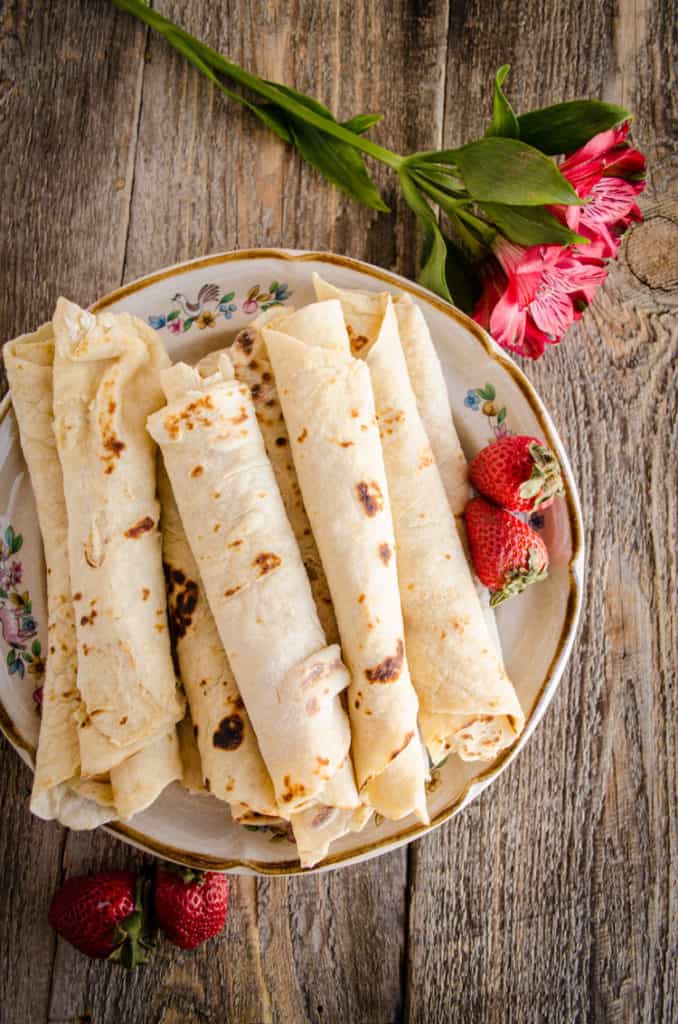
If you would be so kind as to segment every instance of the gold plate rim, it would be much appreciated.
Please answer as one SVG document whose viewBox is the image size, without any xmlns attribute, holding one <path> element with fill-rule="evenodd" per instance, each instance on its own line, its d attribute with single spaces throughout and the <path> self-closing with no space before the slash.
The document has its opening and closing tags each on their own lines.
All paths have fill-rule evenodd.
<svg viewBox="0 0 678 1024">
<path fill-rule="evenodd" d="M 297 860 L 269 862 L 247 859 L 224 859 L 181 849 L 162 842 L 122 822 L 115 822 L 102 826 L 112 835 L 157 856 L 191 867 L 221 871 L 242 871 L 264 876 L 309 874 L 349 864 L 396 848 L 430 832 L 452 818 L 466 803 L 494 780 L 520 752 L 546 710 L 566 666 L 577 630 L 583 599 L 582 578 L 584 554 L 583 523 L 576 485 L 566 453 L 547 412 L 533 385 L 513 360 L 502 351 L 483 329 L 465 314 L 426 289 L 395 273 L 354 258 L 329 252 L 260 248 L 228 251 L 181 262 L 136 279 L 106 294 L 90 306 L 91 312 L 98 312 L 134 293 L 178 274 L 235 261 L 278 259 L 294 262 L 319 262 L 354 270 L 397 287 L 431 305 L 466 329 L 482 347 L 488 356 L 508 372 L 528 403 L 550 445 L 561 457 L 566 486 L 565 500 L 572 537 L 572 553 L 568 564 L 569 592 L 558 644 L 523 732 L 513 745 L 503 751 L 487 770 L 469 781 L 460 794 L 427 825 L 415 824 L 399 833 L 348 851 L 329 856 L 313 869 L 303 869 Z M 0 730 L 15 748 L 33 760 L 34 750 L 16 730 L 4 706 L 0 700 Z M 4 420 L 12 401 L 8 393 L 0 405 L 0 423 Z"/>
</svg>

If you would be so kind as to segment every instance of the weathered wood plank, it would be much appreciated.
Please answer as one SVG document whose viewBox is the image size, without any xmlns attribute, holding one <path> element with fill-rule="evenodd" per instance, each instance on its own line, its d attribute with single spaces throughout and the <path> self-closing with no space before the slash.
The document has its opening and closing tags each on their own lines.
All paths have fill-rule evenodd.
<svg viewBox="0 0 678 1024">
<path fill-rule="evenodd" d="M 0 135 L 4 156 L 0 170 L 0 266 L 3 272 L 0 293 L 0 339 L 4 341 L 47 320 L 59 293 L 67 293 L 83 303 L 120 281 L 131 179 L 129 161 L 136 124 L 136 105 L 142 38 L 134 27 L 116 16 L 104 18 L 87 2 L 37 4 L 21 1 L 0 5 Z M 0 1008 L 0 1017 L 9 1024 L 47 1020 L 55 939 L 46 921 L 47 907 L 59 878 L 65 831 L 29 815 L 30 773 L 3 739 L 0 744 L 0 800 L 3 810 L 3 826 L 0 830 L 0 871 L 5 882 L 0 893 Z M 92 103 L 93 96 L 107 96 L 105 111 Z M 5 389 L 4 368 L 0 388 Z"/>
<path fill-rule="evenodd" d="M 525 369 L 548 404 L 570 454 L 583 498 L 588 556 L 587 595 L 578 645 L 555 702 L 519 761 L 468 812 L 413 849 L 408 972 L 408 1021 L 475 1021 L 670 1020 L 675 1017 L 677 928 L 674 903 L 678 872 L 676 818 L 675 723 L 678 694 L 675 667 L 676 466 L 668 454 L 676 445 L 677 276 L 674 250 L 678 231 L 675 203 L 650 197 L 644 203 L 647 221 L 626 239 L 622 261 L 582 322 L 559 348 Z M 627 103 L 638 116 L 634 134 L 655 164 L 650 178 L 661 191 L 676 180 L 675 146 L 668 131 L 673 98 L 658 84 L 671 76 L 667 5 L 651 2 L 639 13 L 633 5 L 564 4 L 555 2 L 454 5 L 451 21 L 445 142 L 452 145 L 483 131 L 491 73 L 505 60 L 513 65 L 508 91 L 519 109 L 587 93 Z M 458 97 L 477 96 L 478 103 L 458 104 Z"/>
</svg>

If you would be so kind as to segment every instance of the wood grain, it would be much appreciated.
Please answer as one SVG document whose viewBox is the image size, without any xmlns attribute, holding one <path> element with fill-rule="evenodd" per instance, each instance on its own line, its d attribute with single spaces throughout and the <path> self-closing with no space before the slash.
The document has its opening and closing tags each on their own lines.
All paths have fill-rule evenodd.
<svg viewBox="0 0 678 1024">
<path fill-rule="evenodd" d="M 670 1021 L 676 1014 L 677 886 L 676 776 L 675 567 L 677 529 L 676 422 L 677 317 L 675 203 L 650 194 L 644 202 L 647 222 L 626 238 L 622 258 L 581 324 L 569 332 L 566 343 L 526 370 L 549 406 L 571 457 L 583 499 L 588 555 L 588 584 L 577 650 L 545 720 L 517 762 L 468 812 L 412 849 L 407 1019 L 411 1021 Z M 488 4 L 455 5 L 449 40 L 445 140 L 449 146 L 482 132 L 485 112 L 472 104 L 460 109 L 454 97 L 479 94 L 492 69 L 505 61 L 513 65 L 507 91 L 519 110 L 587 93 L 626 103 L 637 115 L 636 137 L 667 183 L 676 170 L 674 145 L 667 133 L 672 98 L 658 103 L 655 87 L 670 70 L 669 34 L 660 28 L 667 5 L 650 3 L 638 18 L 632 6 L 520 2 L 493 6 L 492 33 L 478 33 Z M 463 59 L 471 45 L 475 59 Z"/>
<path fill-rule="evenodd" d="M 621 261 L 584 319 L 541 363 L 525 368 L 555 415 L 584 498 L 588 553 L 587 598 L 576 654 L 545 720 L 518 761 L 462 816 L 410 848 L 341 872 L 288 880 L 233 878 L 231 911 L 224 935 L 191 955 L 160 944 L 152 965 L 130 976 L 107 964 L 90 963 L 52 936 L 44 916 L 58 878 L 88 870 L 139 863 L 141 857 L 103 833 L 74 835 L 31 818 L 26 807 L 31 776 L 3 741 L 0 789 L 6 824 L 0 835 L 0 868 L 7 883 L 0 894 L 0 1018 L 2 1024 L 133 1021 L 137 1024 L 249 1024 L 543 1021 L 672 1021 L 678 1010 L 678 851 L 676 773 L 676 501 L 678 298 L 678 167 L 675 137 L 675 27 L 668 2 L 529 0 L 388 0 L 384 3 L 293 0 L 253 3 L 158 0 L 153 5 L 242 64 L 318 96 L 341 118 L 369 110 L 387 113 L 374 138 L 401 152 L 464 141 L 484 131 L 492 72 L 505 61 L 513 65 L 507 89 L 518 110 L 581 94 L 627 103 L 636 113 L 635 135 L 652 162 L 645 221 L 626 238 Z M 276 245 L 334 249 L 412 275 L 416 264 L 416 230 L 384 168 L 373 171 L 393 214 L 385 217 L 358 208 L 213 89 L 159 40 L 101 0 L 12 0 L 0 4 L 0 131 L 3 141 L 0 217 L 0 337 L 8 338 L 46 319 L 61 291 L 84 304 L 123 281 L 180 259 L 229 248 Z"/>
</svg>

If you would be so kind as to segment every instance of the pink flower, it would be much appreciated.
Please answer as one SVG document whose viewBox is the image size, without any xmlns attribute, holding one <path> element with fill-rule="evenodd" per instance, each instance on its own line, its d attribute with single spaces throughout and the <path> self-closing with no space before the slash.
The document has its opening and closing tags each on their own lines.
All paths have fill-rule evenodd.
<svg viewBox="0 0 678 1024">
<path fill-rule="evenodd" d="M 182 332 L 183 328 L 183 322 L 180 318 L 176 318 L 167 324 L 167 328 L 173 333 L 177 334 Z"/>
<path fill-rule="evenodd" d="M 474 319 L 487 329 L 501 346 L 518 354 L 535 359 L 542 355 L 547 344 L 558 343 L 573 321 L 580 318 L 582 309 L 590 302 L 596 289 L 605 279 L 606 271 L 598 250 L 591 253 L 586 252 L 587 247 L 535 246 L 527 249 L 513 244 L 500 237 L 493 247 L 494 255 L 481 271 L 484 286 L 483 293 L 474 310 Z"/>
<path fill-rule="evenodd" d="M 581 198 L 589 200 L 585 206 L 557 207 L 552 211 L 572 229 L 600 244 L 603 257 L 617 257 L 621 236 L 631 222 L 641 220 L 642 216 L 635 199 L 645 188 L 646 159 L 641 152 L 629 146 L 627 141 L 629 122 L 594 136 L 587 144 L 568 156 L 560 165 L 559 170 L 570 182 Z"/>
<path fill-rule="evenodd" d="M 258 309 L 258 303 L 253 299 L 248 298 L 242 305 L 242 309 L 245 313 L 250 314 L 256 312 Z"/>
</svg>

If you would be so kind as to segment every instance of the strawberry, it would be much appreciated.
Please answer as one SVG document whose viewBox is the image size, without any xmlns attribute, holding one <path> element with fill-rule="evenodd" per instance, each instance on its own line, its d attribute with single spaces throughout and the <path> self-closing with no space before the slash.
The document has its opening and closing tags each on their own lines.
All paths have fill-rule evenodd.
<svg viewBox="0 0 678 1024">
<path fill-rule="evenodd" d="M 532 512 L 550 507 L 556 495 L 562 495 L 564 491 L 560 467 L 555 454 L 536 438 L 528 436 L 507 436 L 489 445 L 477 454 L 470 464 L 470 480 L 478 491 L 502 507 L 515 512 Z"/>
<path fill-rule="evenodd" d="M 494 608 L 508 598 L 522 592 L 528 585 L 546 579 L 549 560 L 546 547 L 540 536 L 528 525 L 508 512 L 493 505 L 482 498 L 473 498 L 466 506 L 464 513 L 472 560 L 477 576 L 492 592 L 490 604 Z"/>
<path fill-rule="evenodd" d="M 165 868 L 159 867 L 157 873 L 154 906 L 156 920 L 170 942 L 183 949 L 192 949 L 221 931 L 225 923 L 228 908 L 229 886 L 226 876 L 219 873 Z"/>
<path fill-rule="evenodd" d="M 87 956 L 100 959 L 107 958 L 129 968 L 146 962 L 149 943 L 144 938 L 144 918 L 142 905 L 143 879 L 129 871 L 110 871 L 70 878 L 54 895 L 48 914 L 49 923 L 63 938 Z"/>
</svg>

